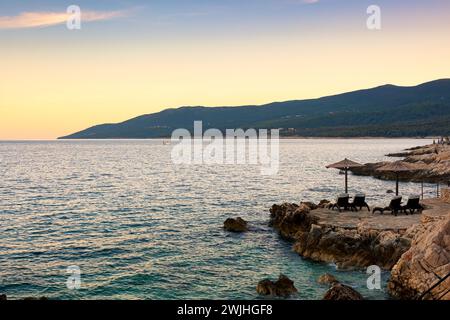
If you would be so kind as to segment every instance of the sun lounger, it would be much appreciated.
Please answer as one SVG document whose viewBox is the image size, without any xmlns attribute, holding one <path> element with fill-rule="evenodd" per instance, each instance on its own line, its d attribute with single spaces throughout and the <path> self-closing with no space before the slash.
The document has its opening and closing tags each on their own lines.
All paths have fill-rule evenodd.
<svg viewBox="0 0 450 320">
<path fill-rule="evenodd" d="M 401 204 L 402 198 L 401 196 L 397 196 L 392 199 L 388 207 L 383 208 L 379 207 L 374 208 L 372 212 L 374 213 L 378 211 L 382 214 L 384 214 L 384 211 L 389 211 L 396 216 L 397 216 L 398 212 L 404 211 L 403 210 L 403 208 Z"/>
<path fill-rule="evenodd" d="M 350 196 L 347 194 L 342 194 L 337 197 L 336 203 L 332 205 L 331 209 L 337 208 L 340 213 L 342 211 L 341 208 L 344 210 L 348 210 L 353 208 L 349 201 Z"/>
<path fill-rule="evenodd" d="M 359 211 L 360 209 L 361 211 L 362 207 L 366 207 L 370 213 L 370 208 L 368 204 L 366 203 L 365 198 L 366 198 L 365 194 L 356 194 L 352 203 L 351 202 L 351 206 L 355 208 L 357 211 L 359 207 Z"/>
<path fill-rule="evenodd" d="M 413 196 L 409 197 L 407 204 L 402 207 L 403 211 L 407 214 L 408 214 L 408 210 L 410 214 L 414 214 L 416 211 L 419 212 L 423 211 L 424 207 L 420 204 L 420 197 L 418 196 Z"/>
</svg>

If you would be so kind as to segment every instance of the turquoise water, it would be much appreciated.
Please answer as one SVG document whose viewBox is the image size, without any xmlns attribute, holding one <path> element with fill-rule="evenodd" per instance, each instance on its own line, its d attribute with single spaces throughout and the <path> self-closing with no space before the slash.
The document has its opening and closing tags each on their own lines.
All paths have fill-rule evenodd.
<svg viewBox="0 0 450 320">
<path fill-rule="evenodd" d="M 342 190 L 343 178 L 337 171 L 324 169 L 325 165 L 347 157 L 360 162 L 383 160 L 386 153 L 431 142 L 427 140 L 325 140 L 282 140 L 280 148 L 280 172 L 274 176 L 261 176 L 259 167 L 250 165 L 176 166 L 172 164 L 170 154 L 172 147 L 159 141 L 66 141 L 0 142 L 0 171 L 2 179 L 0 186 L 0 292 L 14 298 L 42 295 L 56 299 L 258 299 L 255 289 L 256 283 L 266 277 L 275 278 L 282 272 L 294 280 L 299 293 L 291 299 L 320 299 L 327 288 L 317 284 L 316 279 L 324 272 L 333 273 L 342 281 L 353 286 L 369 299 L 386 299 L 385 291 L 371 291 L 366 288 L 367 275 L 362 271 L 339 271 L 332 265 L 306 261 L 291 251 L 291 244 L 283 240 L 267 225 L 269 218 L 268 210 L 273 203 L 332 198 Z M 365 191 L 371 204 L 389 201 L 385 190 L 395 188 L 393 183 L 362 177 L 350 176 L 350 192 Z M 252 230 L 242 235 L 223 232 L 222 222 L 230 216 L 240 216 L 250 222 Z M 66 267 L 77 265 L 81 271 L 81 289 L 68 290 Z M 406 182 L 399 187 L 405 195 L 419 192 L 420 186 Z M 434 188 L 426 185 L 426 192 L 431 194 Z M 382 279 L 387 280 L 388 274 L 384 273 Z"/>
</svg>

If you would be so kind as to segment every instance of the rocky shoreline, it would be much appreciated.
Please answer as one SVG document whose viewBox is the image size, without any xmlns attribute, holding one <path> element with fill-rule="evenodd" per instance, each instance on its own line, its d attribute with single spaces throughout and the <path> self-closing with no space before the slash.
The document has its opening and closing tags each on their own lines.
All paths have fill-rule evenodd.
<svg viewBox="0 0 450 320">
<path fill-rule="evenodd" d="M 386 156 L 395 157 L 399 157 L 404 158 L 397 161 L 405 163 L 413 169 L 407 172 L 402 172 L 399 176 L 399 180 L 403 181 L 422 182 L 432 183 L 441 182 L 450 182 L 450 145 L 442 145 L 432 144 L 429 145 L 408 149 L 403 152 L 389 154 Z M 372 176 L 379 179 L 388 180 L 396 180 L 396 174 L 391 172 L 381 171 L 376 170 L 390 162 L 378 162 L 376 163 L 367 163 L 360 167 L 351 168 L 350 170 L 354 175 L 368 176 Z"/>
<path fill-rule="evenodd" d="M 294 242 L 293 250 L 303 257 L 320 262 L 334 263 L 341 269 L 361 268 L 373 265 L 377 265 L 386 270 L 390 270 L 400 258 L 402 254 L 408 250 L 411 244 L 411 238 L 407 232 L 406 227 L 394 229 L 386 228 L 373 228 L 362 221 L 355 224 L 343 225 L 324 216 L 328 214 L 337 215 L 337 213 L 327 209 L 317 208 L 312 208 L 304 203 L 299 205 L 286 203 L 281 205 L 273 205 L 271 209 L 270 225 L 280 232 L 283 237 Z M 349 216 L 343 215 L 343 221 Z"/>
<path fill-rule="evenodd" d="M 416 226 L 414 230 L 416 233 L 410 248 L 399 260 L 393 268 L 391 274 L 391 278 L 388 284 L 388 291 L 394 297 L 404 299 L 413 299 L 450 300 L 450 278 L 445 278 L 450 276 L 450 213 L 446 217 L 436 218 L 431 218 L 425 215 L 421 224 Z"/>
<path fill-rule="evenodd" d="M 281 236 L 293 242 L 293 250 L 303 257 L 318 262 L 334 263 L 342 269 L 364 268 L 372 265 L 376 265 L 385 270 L 392 270 L 392 275 L 388 286 L 388 290 L 391 296 L 401 299 L 415 299 L 428 289 L 434 285 L 436 281 L 450 273 L 450 205 L 439 200 L 428 203 L 428 213 L 396 217 L 392 216 L 374 215 L 368 212 L 360 212 L 356 213 L 348 212 L 339 213 L 328 209 L 323 205 L 309 203 L 272 205 L 270 212 L 270 225 L 279 232 Z M 445 292 L 450 289 L 450 277 L 422 298 L 427 299 L 450 299 L 450 294 Z M 428 269 L 423 267 L 423 261 L 427 261 Z"/>
</svg>

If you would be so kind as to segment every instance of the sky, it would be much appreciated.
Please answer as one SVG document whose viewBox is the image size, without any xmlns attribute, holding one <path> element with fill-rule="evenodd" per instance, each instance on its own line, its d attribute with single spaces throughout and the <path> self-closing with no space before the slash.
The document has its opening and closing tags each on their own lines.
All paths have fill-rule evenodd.
<svg viewBox="0 0 450 320">
<path fill-rule="evenodd" d="M 277 101 L 312 98 L 386 84 L 409 86 L 437 79 L 450 77 L 450 0 L 163 0 L 70 0 L 0 1 L 0 140 L 19 139 L 51 139 L 81 130 L 96 124 L 120 122 L 136 116 L 179 106 L 229 106 L 266 103 Z M 81 30 L 69 30 L 66 25 L 67 9 L 71 4 L 81 7 Z M 367 29 L 367 7 L 374 4 L 381 8 L 381 30 Z"/>
</svg>

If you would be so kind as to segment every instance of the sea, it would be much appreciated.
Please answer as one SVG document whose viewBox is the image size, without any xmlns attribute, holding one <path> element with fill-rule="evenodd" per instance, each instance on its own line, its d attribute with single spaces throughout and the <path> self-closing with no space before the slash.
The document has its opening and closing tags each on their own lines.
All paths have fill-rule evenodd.
<svg viewBox="0 0 450 320">
<path fill-rule="evenodd" d="M 324 273 L 332 273 L 342 282 L 356 288 L 366 299 L 387 299 L 386 286 L 390 272 L 383 272 L 381 289 L 368 290 L 366 270 L 340 270 L 333 264 L 308 261 L 292 251 L 292 243 L 283 239 L 268 225 L 271 205 L 287 202 L 331 200 L 344 190 L 344 176 L 334 169 L 325 169 L 326 165 L 348 158 L 361 163 L 391 160 L 384 155 L 411 147 L 432 143 L 430 139 L 283 139 L 279 146 L 279 171 L 272 175 L 262 175 L 260 166 L 252 164 L 175 164 L 171 156 L 174 145 L 157 140 L 0 141 L 0 294 L 5 294 L 11 299 L 44 296 L 51 299 L 156 299 L 267 299 L 256 294 L 256 284 L 264 278 L 276 279 L 282 272 L 294 281 L 299 293 L 288 299 L 314 300 L 322 298 L 328 287 L 317 284 L 317 278 Z M 349 193 L 366 193 L 369 205 L 386 205 L 391 196 L 386 190 L 395 190 L 395 182 L 349 175 Z M 248 221 L 251 227 L 249 232 L 238 234 L 223 231 L 224 219 L 239 216 Z M 400 183 L 400 192 L 406 196 L 420 193 L 421 185 L 414 183 Z M 435 186 L 425 184 L 425 197 L 435 197 Z"/>
</svg>

